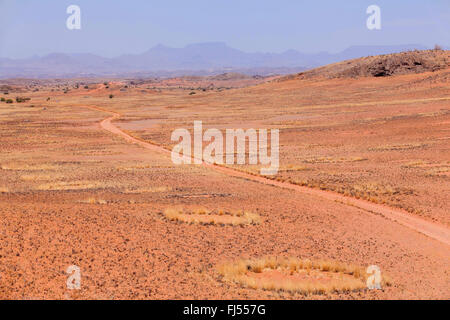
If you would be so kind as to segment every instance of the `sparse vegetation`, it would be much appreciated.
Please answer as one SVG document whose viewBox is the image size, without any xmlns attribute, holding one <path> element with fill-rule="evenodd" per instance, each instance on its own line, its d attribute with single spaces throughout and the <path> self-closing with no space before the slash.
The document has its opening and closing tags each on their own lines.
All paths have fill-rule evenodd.
<svg viewBox="0 0 450 320">
<path fill-rule="evenodd" d="M 232 211 L 220 209 L 216 210 L 209 210 L 205 208 L 198 208 L 190 211 L 186 211 L 181 207 L 168 207 L 163 213 L 164 217 L 171 221 L 177 221 L 187 223 L 209 225 L 243 225 L 260 224 L 261 220 L 259 215 L 246 211 L 241 210 L 239 211 Z"/>
<path fill-rule="evenodd" d="M 309 164 L 318 163 L 335 163 L 352 162 L 356 162 L 368 160 L 367 158 L 363 157 L 358 157 L 348 158 L 342 157 L 338 158 L 328 157 L 316 157 L 318 158 L 314 158 L 303 160 L 304 163 L 311 163 Z"/>
<path fill-rule="evenodd" d="M 27 102 L 28 101 L 32 99 L 28 97 L 16 97 L 16 102 L 19 103 Z"/>
<path fill-rule="evenodd" d="M 385 145 L 379 146 L 377 147 L 369 148 L 369 151 L 394 151 L 409 150 L 423 148 L 427 146 L 427 144 L 423 143 L 407 143 L 409 144 L 405 144 Z"/>
<path fill-rule="evenodd" d="M 425 162 L 421 160 L 417 160 L 415 161 L 411 161 L 401 166 L 404 168 L 414 168 L 421 167 L 426 164 L 425 163 Z"/>
<path fill-rule="evenodd" d="M 53 182 L 42 184 L 37 187 L 36 190 L 47 191 L 61 191 L 78 190 L 101 189 L 108 187 L 103 183 L 96 181 L 56 181 Z"/>
<path fill-rule="evenodd" d="M 449 174 L 450 172 L 450 165 L 445 165 L 447 166 L 439 166 L 431 169 L 427 171 L 427 175 L 430 176 L 450 176 Z"/>
<path fill-rule="evenodd" d="M 122 193 L 133 194 L 150 193 L 154 193 L 167 192 L 172 190 L 172 188 L 167 186 L 161 186 L 157 187 L 149 187 L 145 188 L 129 189 L 125 189 Z"/>
<path fill-rule="evenodd" d="M 33 182 L 38 181 L 50 181 L 61 180 L 68 177 L 67 176 L 67 175 L 55 172 L 50 173 L 46 172 L 48 170 L 42 170 L 42 172 L 36 171 L 38 172 L 29 173 L 21 175 L 20 178 L 23 181 L 29 181 Z"/>
<path fill-rule="evenodd" d="M 283 172 L 300 171 L 304 171 L 311 170 L 308 167 L 302 166 L 291 164 L 290 164 L 285 167 L 280 168 L 279 171 L 279 172 Z"/>
<path fill-rule="evenodd" d="M 9 163 L 5 163 L 1 165 L 0 166 L 1 170 L 13 170 L 30 171 L 51 170 L 57 170 L 58 166 L 54 164 L 41 163 L 37 164 L 33 164 L 17 162 L 11 162 Z"/>
<path fill-rule="evenodd" d="M 9 193 L 10 192 L 9 188 L 5 187 L 0 187 L 0 193 Z"/>
<path fill-rule="evenodd" d="M 91 204 L 98 204 L 103 205 L 107 204 L 107 201 L 102 199 L 98 199 L 91 197 L 89 198 L 88 199 L 79 201 L 80 203 Z"/>
</svg>

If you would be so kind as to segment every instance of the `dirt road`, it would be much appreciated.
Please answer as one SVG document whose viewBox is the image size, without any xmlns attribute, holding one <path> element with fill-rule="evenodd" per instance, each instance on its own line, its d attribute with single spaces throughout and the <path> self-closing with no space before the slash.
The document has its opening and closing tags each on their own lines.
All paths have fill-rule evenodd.
<svg viewBox="0 0 450 320">
<path fill-rule="evenodd" d="M 261 183 L 305 193 L 325 199 L 338 202 L 359 208 L 372 213 L 381 215 L 389 219 L 416 231 L 426 235 L 445 244 L 450 245 L 450 231 L 447 227 L 423 219 L 415 216 L 405 211 L 379 204 L 374 203 L 364 200 L 346 196 L 334 192 L 310 188 L 293 184 L 286 182 L 277 181 L 261 176 L 254 175 L 236 170 L 230 168 L 203 162 L 204 166 L 230 176 L 242 178 Z M 139 145 L 146 149 L 156 152 L 163 153 L 170 155 L 171 151 L 165 148 L 136 138 L 124 132 L 114 125 L 112 121 L 121 118 L 120 114 L 96 107 L 90 106 L 86 106 L 87 108 L 112 114 L 112 116 L 101 121 L 100 126 L 105 130 L 122 137 L 128 142 Z"/>
</svg>

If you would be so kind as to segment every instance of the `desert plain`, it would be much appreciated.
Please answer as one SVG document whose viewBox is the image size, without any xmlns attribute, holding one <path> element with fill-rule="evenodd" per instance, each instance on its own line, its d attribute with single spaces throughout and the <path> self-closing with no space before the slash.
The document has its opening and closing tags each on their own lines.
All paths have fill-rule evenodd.
<svg viewBox="0 0 450 320">
<path fill-rule="evenodd" d="M 249 77 L 231 74 L 214 77 L 191 77 L 171 79 L 63 79 L 46 80 L 16 79 L 0 81 L 0 160 L 0 299 L 450 299 L 450 52 L 439 50 L 365 58 L 340 63 L 286 77 Z M 177 142 L 171 140 L 171 133 L 178 128 L 192 129 L 194 121 L 202 120 L 204 129 L 279 129 L 279 170 L 275 176 L 260 176 L 261 165 L 175 165 L 169 152 Z M 380 290 L 369 290 L 365 285 L 366 276 L 359 274 L 371 265 L 378 266 L 384 280 Z M 81 270 L 80 290 L 68 290 L 66 269 L 73 264 Z"/>
</svg>

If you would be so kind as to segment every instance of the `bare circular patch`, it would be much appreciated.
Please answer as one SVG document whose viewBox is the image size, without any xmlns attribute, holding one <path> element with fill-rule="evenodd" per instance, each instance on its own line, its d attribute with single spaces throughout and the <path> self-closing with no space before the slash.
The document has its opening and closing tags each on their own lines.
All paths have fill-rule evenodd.
<svg viewBox="0 0 450 320">
<path fill-rule="evenodd" d="M 246 211 L 234 211 L 219 209 L 213 210 L 209 210 L 205 208 L 199 208 L 187 210 L 181 207 L 168 207 L 163 213 L 165 218 L 171 221 L 178 221 L 186 223 L 213 225 L 252 225 L 260 223 L 260 215 Z"/>
<path fill-rule="evenodd" d="M 218 272 L 225 281 L 233 282 L 248 288 L 290 292 L 322 294 L 334 292 L 346 292 L 360 290 L 366 288 L 367 275 L 364 268 L 334 261 L 312 261 L 308 259 L 267 257 L 265 258 L 246 260 L 242 259 L 231 263 L 225 263 L 218 266 Z M 383 280 L 383 284 L 389 285 L 389 282 Z"/>
</svg>

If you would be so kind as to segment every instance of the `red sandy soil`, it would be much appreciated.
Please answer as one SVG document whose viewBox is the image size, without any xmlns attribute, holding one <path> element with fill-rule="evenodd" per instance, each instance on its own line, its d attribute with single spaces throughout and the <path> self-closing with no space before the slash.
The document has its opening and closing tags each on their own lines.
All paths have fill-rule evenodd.
<svg viewBox="0 0 450 320">
<path fill-rule="evenodd" d="M 243 178 L 265 184 L 297 191 L 314 195 L 328 200 L 342 203 L 360 208 L 372 213 L 379 214 L 389 219 L 397 222 L 419 232 L 446 244 L 450 246 L 450 229 L 440 224 L 432 223 L 408 213 L 408 212 L 392 208 L 360 199 L 356 199 L 328 191 L 314 189 L 296 185 L 286 182 L 274 181 L 268 178 L 253 175 L 240 171 L 225 167 L 203 162 L 202 165 L 221 172 L 230 176 Z M 113 113 L 113 116 L 103 120 L 100 124 L 102 128 L 112 133 L 120 136 L 130 143 L 134 143 L 152 151 L 157 152 L 170 154 L 171 150 L 149 143 L 143 141 L 135 138 L 122 131 L 110 122 L 121 117 L 120 114 Z M 98 108 L 90 107 L 99 110 Z"/>
<path fill-rule="evenodd" d="M 449 86 L 449 68 L 438 71 L 379 78 L 293 79 L 220 92 L 210 91 L 190 95 L 186 89 L 141 92 L 139 85 L 122 91 L 125 82 L 118 81 L 106 89 L 102 83 L 87 90 L 80 88 L 64 93 L 44 86 L 36 92 L 21 91 L 20 96 L 32 97 L 28 103 L 0 104 L 0 175 L 0 298 L 5 299 L 265 299 L 371 299 L 450 298 L 448 208 L 448 175 L 442 175 L 448 162 Z M 223 281 L 215 268 L 223 261 L 263 256 L 278 256 L 333 260 L 363 266 L 376 265 L 391 278 L 392 286 L 377 290 L 333 293 L 324 295 L 305 295 L 251 289 Z M 258 169 L 250 166 L 173 165 L 170 159 L 170 132 L 177 127 L 192 128 L 193 119 L 203 120 L 207 127 L 240 127 L 245 124 L 257 127 L 280 128 L 281 173 L 271 179 L 257 175 Z M 166 208 L 175 205 L 250 211 L 261 215 L 261 224 L 241 226 L 196 225 L 167 221 L 161 214 Z M 75 264 L 81 268 L 81 290 L 68 290 L 66 268 Z M 120 129 L 120 123 L 159 118 L 155 125 L 145 130 Z M 352 194 L 363 181 L 367 190 Z M 309 178 L 305 186 L 297 182 Z M 392 189 L 379 191 L 382 185 Z M 368 159 L 348 161 L 354 157 Z"/>
</svg>

